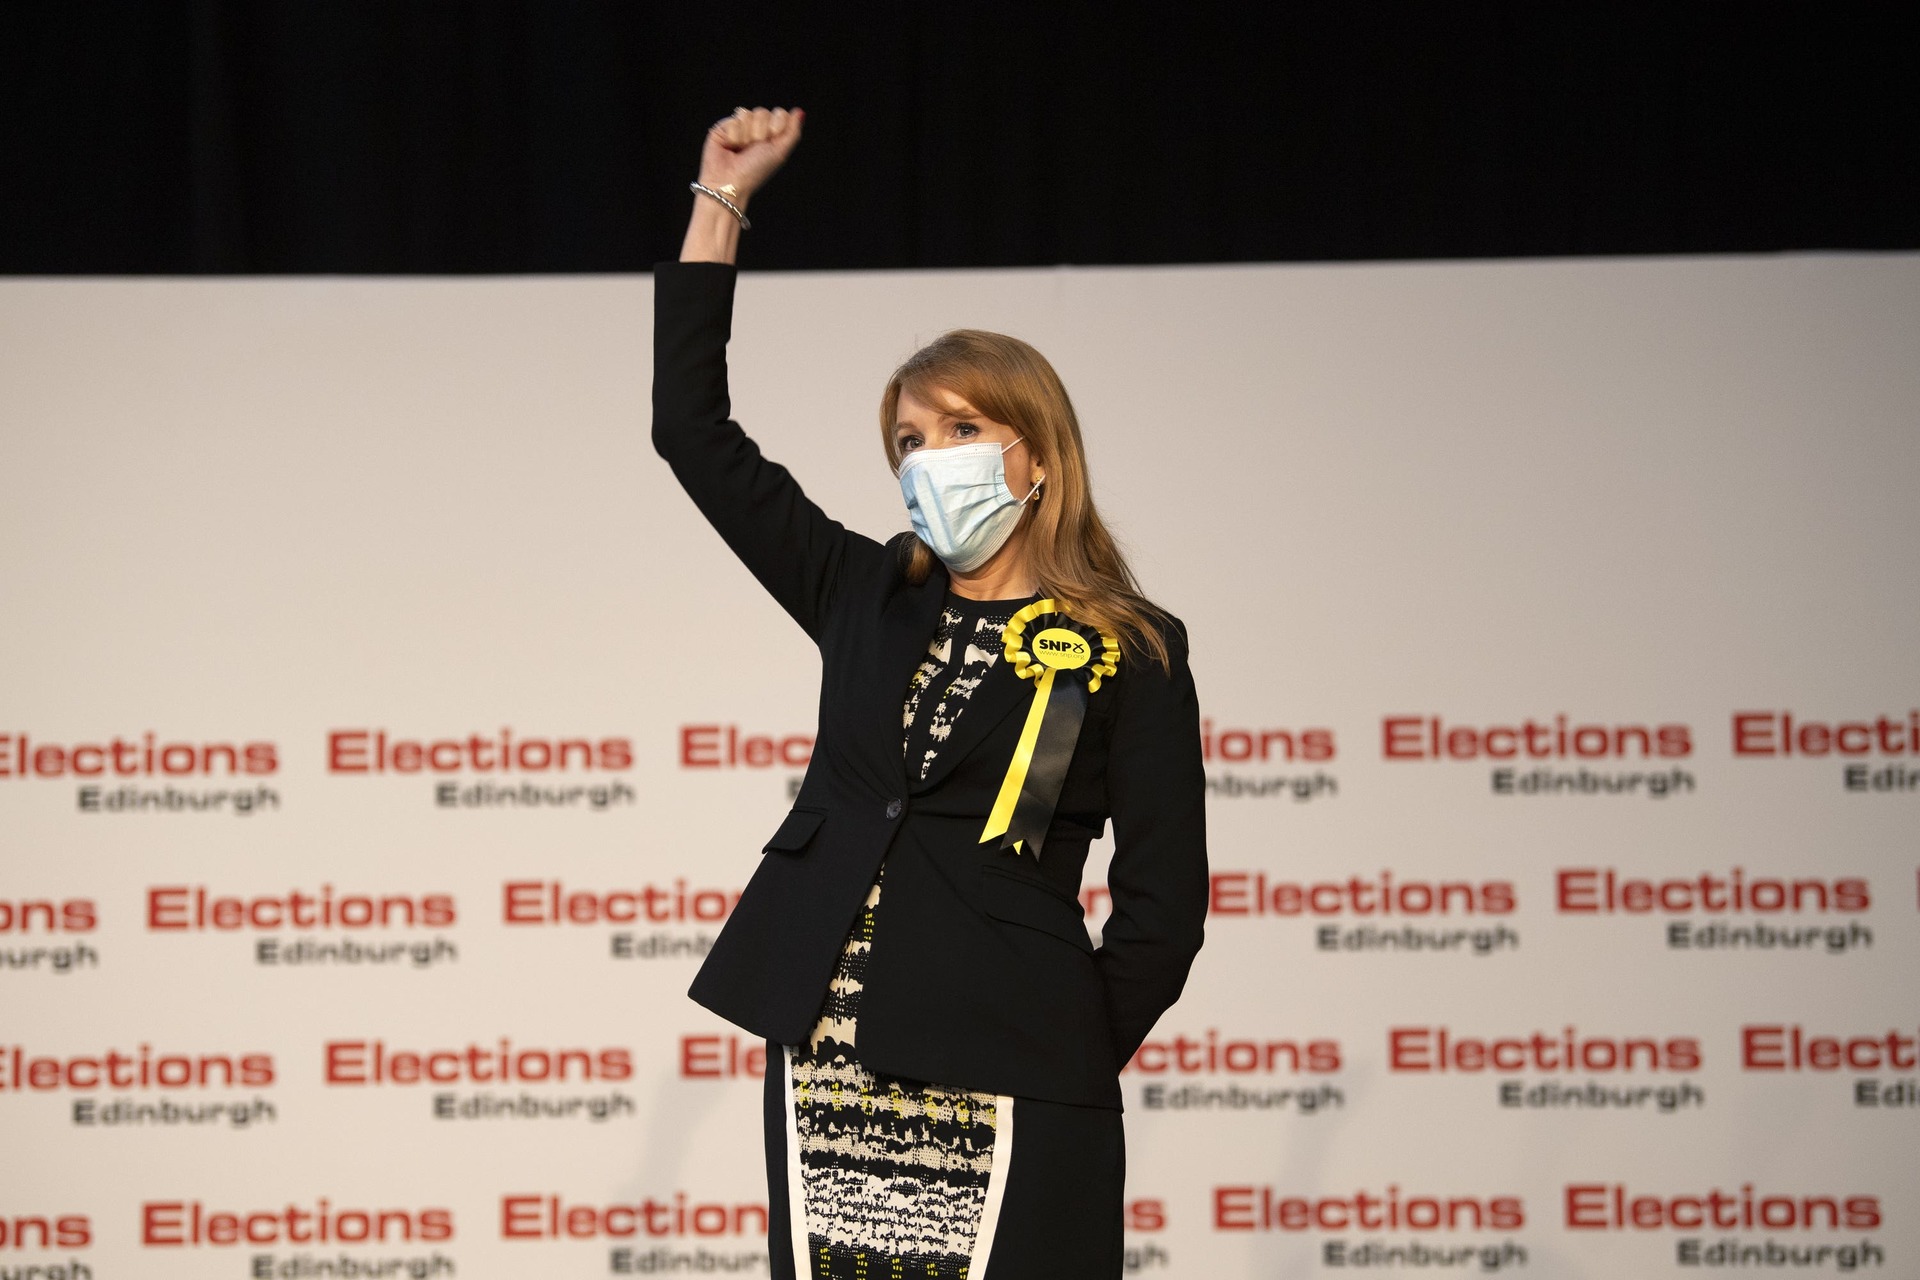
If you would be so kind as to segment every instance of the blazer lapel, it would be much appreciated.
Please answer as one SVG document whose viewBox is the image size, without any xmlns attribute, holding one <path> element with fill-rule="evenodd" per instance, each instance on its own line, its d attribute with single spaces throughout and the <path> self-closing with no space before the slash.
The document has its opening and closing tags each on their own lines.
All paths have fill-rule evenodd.
<svg viewBox="0 0 1920 1280">
<path fill-rule="evenodd" d="M 948 738 L 939 748 L 924 780 L 909 775 L 912 788 L 917 791 L 937 785 L 957 764 L 974 750 L 1013 709 L 1030 707 L 1034 682 L 1012 677 L 1002 653 L 970 696 L 962 701 Z M 919 714 L 932 714 L 939 701 L 936 689 L 923 696 Z M 956 645 L 965 644 L 967 637 L 955 636 Z M 998 645 L 998 633 L 991 633 L 991 642 Z M 963 653 L 955 653 L 957 661 Z"/>
<path fill-rule="evenodd" d="M 947 581 L 943 570 L 937 569 L 919 586 L 905 585 L 888 600 L 881 614 L 878 653 L 887 692 L 880 705 L 885 727 L 878 731 L 883 748 L 897 764 L 896 776 L 904 776 L 902 710 L 912 677 L 927 652 L 927 647 L 937 626 L 946 594 Z"/>
</svg>

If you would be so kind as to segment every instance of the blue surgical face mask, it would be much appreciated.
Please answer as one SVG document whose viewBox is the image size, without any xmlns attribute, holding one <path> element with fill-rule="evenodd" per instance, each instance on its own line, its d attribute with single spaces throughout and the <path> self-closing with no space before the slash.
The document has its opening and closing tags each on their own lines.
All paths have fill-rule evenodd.
<svg viewBox="0 0 1920 1280">
<path fill-rule="evenodd" d="M 908 452 L 897 473 L 914 531 L 952 571 L 968 572 L 986 561 L 1004 544 L 1018 522 L 1025 502 L 1041 485 L 1037 480 L 1025 498 L 1015 498 L 1005 483 L 1003 453 L 1020 439 L 1005 446 L 984 443 Z"/>
</svg>

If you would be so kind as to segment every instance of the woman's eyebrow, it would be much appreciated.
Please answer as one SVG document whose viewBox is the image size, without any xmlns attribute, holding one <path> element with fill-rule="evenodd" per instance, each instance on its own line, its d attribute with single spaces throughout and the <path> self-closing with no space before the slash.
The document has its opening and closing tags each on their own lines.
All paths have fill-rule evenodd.
<svg viewBox="0 0 1920 1280">
<path fill-rule="evenodd" d="M 958 413 L 938 412 L 935 416 L 935 421 L 971 421 L 984 417 L 980 412 L 971 408 L 967 408 Z M 895 424 L 894 431 L 897 433 L 901 431 L 918 429 L 913 423 L 902 421 Z"/>
</svg>

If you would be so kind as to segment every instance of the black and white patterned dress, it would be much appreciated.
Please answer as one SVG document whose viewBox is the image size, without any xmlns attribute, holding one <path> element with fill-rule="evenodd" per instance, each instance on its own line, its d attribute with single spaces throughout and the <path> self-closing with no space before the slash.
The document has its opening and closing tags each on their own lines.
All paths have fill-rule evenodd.
<svg viewBox="0 0 1920 1280">
<path fill-rule="evenodd" d="M 855 1049 L 863 978 L 885 880 L 884 863 L 847 938 L 808 1043 L 788 1048 L 784 1056 L 790 1208 L 796 1275 L 821 1280 L 969 1280 L 982 1276 L 999 1215 L 1011 1145 L 1013 1098 L 875 1074 L 859 1062 Z M 951 594 L 903 706 L 903 753 L 913 775 L 923 779 L 976 690 L 989 677 L 1013 678 L 1004 668 L 1002 629 L 1028 599 L 978 602 Z"/>
</svg>

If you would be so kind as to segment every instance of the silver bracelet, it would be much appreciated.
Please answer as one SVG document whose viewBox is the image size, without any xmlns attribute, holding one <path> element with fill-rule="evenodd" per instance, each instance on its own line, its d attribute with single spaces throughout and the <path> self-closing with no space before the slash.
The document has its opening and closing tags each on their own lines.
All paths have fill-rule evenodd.
<svg viewBox="0 0 1920 1280">
<path fill-rule="evenodd" d="M 732 184 L 727 184 L 720 189 L 711 188 L 696 180 L 689 184 L 690 190 L 711 197 L 727 209 L 736 219 L 743 230 L 751 229 L 751 224 L 741 208 L 730 197 L 733 193 Z"/>
</svg>

